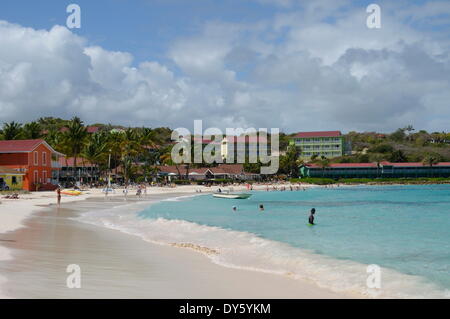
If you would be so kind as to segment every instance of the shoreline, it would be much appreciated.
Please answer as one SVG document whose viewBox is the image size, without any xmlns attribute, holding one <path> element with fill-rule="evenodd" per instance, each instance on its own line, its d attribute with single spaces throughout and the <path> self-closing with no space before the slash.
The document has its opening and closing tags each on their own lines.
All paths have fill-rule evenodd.
<svg viewBox="0 0 450 319">
<path fill-rule="evenodd" d="M 69 225 L 55 226 L 57 231 L 60 227 L 67 232 L 79 233 L 87 228 L 92 232 L 100 233 L 111 241 L 120 238 L 131 245 L 153 250 L 156 255 L 176 259 L 179 265 L 193 263 L 194 269 L 199 267 L 215 274 L 214 278 L 206 279 L 198 274 L 192 273 L 192 269 L 183 271 L 191 272 L 190 275 L 203 283 L 198 295 L 188 289 L 185 296 L 162 291 L 160 295 L 153 295 L 153 298 L 190 298 L 194 296 L 206 298 L 323 298 L 353 298 L 347 295 L 338 294 L 304 281 L 274 274 L 266 274 L 248 270 L 230 268 L 215 264 L 206 256 L 204 251 L 199 251 L 198 247 L 177 246 L 173 247 L 151 243 L 134 236 L 97 226 L 80 226 L 83 222 L 70 220 Z M 29 236 L 29 234 L 42 226 L 39 222 L 45 215 L 46 210 L 54 210 L 57 205 L 48 205 L 56 200 L 54 195 L 49 198 L 34 201 L 34 209 L 27 214 L 23 212 L 19 215 L 23 220 L 16 219 L 14 224 L 9 224 L 8 237 L 23 236 Z M 199 195 L 213 191 L 215 188 L 203 188 L 196 186 L 183 186 L 175 188 L 158 190 L 150 188 L 149 196 L 161 196 L 157 201 L 175 197 Z M 85 194 L 92 196 L 81 198 L 63 198 L 62 205 L 62 211 L 66 203 L 73 207 L 86 205 L 105 196 L 97 191 L 96 194 Z M 8 263 L 14 265 L 18 258 L 26 258 L 27 253 L 18 256 L 13 247 L 16 243 L 2 241 L 0 249 L 8 250 L 0 264 Z M 222 287 L 233 281 L 237 284 L 244 282 L 253 282 L 253 284 L 267 286 L 267 289 L 230 289 Z M 118 191 L 113 195 L 108 195 L 112 202 L 120 207 L 129 204 L 123 202 L 123 194 Z M 206 287 L 209 281 L 220 282 L 219 287 Z M 144 198 L 141 203 L 146 206 L 155 200 Z M 11 287 L 11 282 L 3 280 L 2 286 Z M 46 217 L 45 222 L 51 221 L 55 222 L 55 216 Z M 264 190 L 266 186 L 262 185 L 253 190 L 259 189 Z M 3 207 L 1 203 L 0 218 L 2 218 Z M 106 248 L 99 244 L 97 248 L 101 250 Z M 68 247 L 58 245 L 58 249 L 64 249 Z M 36 250 L 36 243 L 32 243 L 32 248 Z M 3 230 L 0 238 L 6 237 Z M 33 254 L 33 250 L 28 250 L 28 255 Z M 129 298 L 119 294 L 118 298 Z M 94 296 L 100 292 L 93 290 Z M 203 193 L 195 192 L 201 188 Z M 75 201 L 79 202 L 73 205 L 69 204 Z M 7 294 L 3 298 L 12 297 Z M 33 296 L 39 298 L 47 298 L 40 296 Z M 39 260 L 40 256 L 33 256 Z M 258 284 L 265 281 L 267 284 Z M 268 283 L 274 288 L 269 288 Z M 207 292 L 203 295 L 200 291 Z M 87 199 L 84 203 L 81 199 Z M 70 209 L 66 212 L 71 214 Z M 145 291 L 152 296 L 151 292 Z M 236 191 L 239 187 L 234 187 Z M 44 225 L 44 230 L 48 227 Z M 142 201 L 134 201 L 129 202 L 140 202 Z M 225 294 L 224 289 L 228 291 Z M 17 296 L 12 294 L 13 298 Z M 164 290 L 163 286 L 160 290 Z"/>
</svg>

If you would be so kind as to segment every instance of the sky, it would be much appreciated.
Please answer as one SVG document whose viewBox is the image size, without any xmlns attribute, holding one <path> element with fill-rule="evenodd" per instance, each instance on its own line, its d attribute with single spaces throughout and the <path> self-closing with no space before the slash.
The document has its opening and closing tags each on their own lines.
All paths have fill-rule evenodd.
<svg viewBox="0 0 450 319">
<path fill-rule="evenodd" d="M 234 128 L 238 127 L 277 128 L 286 133 L 313 130 L 370 131 L 389 132 L 408 125 L 431 131 L 449 131 L 450 123 L 450 0 L 423 1 L 273 0 L 71 0 L 43 0 L 39 1 L 1 0 L 0 5 L 0 122 L 26 122 L 45 116 L 69 118 L 78 115 L 88 124 L 100 122 L 134 126 L 160 126 L 192 128 L 194 120 L 203 120 L 203 127 Z M 68 29 L 66 7 L 73 2 L 81 7 L 81 28 Z M 381 9 L 381 28 L 368 28 L 366 7 L 374 1 Z"/>
</svg>

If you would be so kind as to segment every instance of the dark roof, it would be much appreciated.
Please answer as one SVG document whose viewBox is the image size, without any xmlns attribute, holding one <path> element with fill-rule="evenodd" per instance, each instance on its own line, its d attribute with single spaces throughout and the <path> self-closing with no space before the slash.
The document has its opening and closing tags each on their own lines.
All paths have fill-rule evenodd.
<svg viewBox="0 0 450 319">
<path fill-rule="evenodd" d="M 220 175 L 224 174 L 233 175 L 237 175 L 244 174 L 243 164 L 221 164 L 217 167 L 213 167 L 209 168 L 208 167 L 196 168 L 189 168 L 189 174 L 205 175 L 208 171 L 215 175 Z M 158 171 L 168 174 L 178 174 L 178 170 L 182 176 L 186 174 L 186 170 L 184 166 L 180 165 L 177 170 L 176 166 L 158 166 Z"/>
<path fill-rule="evenodd" d="M 377 168 L 377 163 L 331 163 L 327 168 Z M 386 161 L 382 161 L 384 162 L 380 162 L 380 166 L 406 167 L 428 167 L 430 166 L 421 162 L 410 162 L 394 163 Z M 450 162 L 439 162 L 441 163 L 434 164 L 433 167 L 450 167 Z M 309 163 L 304 166 L 311 168 L 323 168 L 319 165 L 314 163 Z"/>
<path fill-rule="evenodd" d="M 96 126 L 88 126 L 87 128 L 87 132 L 90 133 L 94 133 L 98 132 L 100 128 Z"/>
<path fill-rule="evenodd" d="M 0 141 L 0 153 L 26 153 L 31 152 L 39 146 L 39 145 L 44 144 L 53 153 L 63 155 L 56 151 L 42 139 L 33 139 L 31 140 L 4 140 Z"/>
<path fill-rule="evenodd" d="M 342 135 L 340 131 L 318 131 L 316 132 L 300 132 L 296 134 L 293 138 L 302 138 L 321 137 L 339 137 Z"/>
<path fill-rule="evenodd" d="M 69 158 L 64 157 L 60 157 L 59 160 L 59 164 L 63 167 L 73 167 L 74 165 L 74 157 L 67 157 Z M 89 161 L 81 157 L 77 157 L 77 166 L 80 167 L 95 167 L 95 164 L 90 163 Z"/>
</svg>

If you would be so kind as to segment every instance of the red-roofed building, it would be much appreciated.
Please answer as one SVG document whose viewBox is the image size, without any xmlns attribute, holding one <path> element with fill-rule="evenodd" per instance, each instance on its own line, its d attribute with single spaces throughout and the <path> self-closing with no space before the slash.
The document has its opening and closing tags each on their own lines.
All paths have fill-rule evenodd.
<svg viewBox="0 0 450 319">
<path fill-rule="evenodd" d="M 295 137 L 292 138 L 306 138 L 325 137 L 339 137 L 342 135 L 340 131 L 316 131 L 312 132 L 300 132 L 293 136 Z"/>
<path fill-rule="evenodd" d="M 328 158 L 332 158 L 336 157 L 343 156 L 345 151 L 345 144 L 344 139 L 340 131 L 317 131 L 315 132 L 300 132 L 291 137 L 290 141 L 290 145 L 294 145 L 299 148 L 300 152 L 300 157 L 304 159 L 309 159 L 313 156 L 324 156 Z"/>
<path fill-rule="evenodd" d="M 87 128 L 87 132 L 91 134 L 98 132 L 100 128 L 96 126 L 88 126 Z"/>
<path fill-rule="evenodd" d="M 26 190 L 33 191 L 38 189 L 43 190 L 54 189 L 55 186 L 52 183 L 52 171 L 59 168 L 53 165 L 52 156 L 55 157 L 63 156 L 64 155 L 56 151 L 42 139 L 36 139 L 34 140 L 8 140 L 0 141 L 0 166 L 6 167 L 17 170 L 24 173 L 22 186 Z"/>
<path fill-rule="evenodd" d="M 260 174 L 256 174 L 245 172 L 242 164 L 221 164 L 218 166 L 209 168 L 205 167 L 201 168 L 189 168 L 188 171 L 184 165 L 179 165 L 178 168 L 175 166 L 159 166 L 158 169 L 159 173 L 157 174 L 161 177 L 168 177 L 170 181 L 170 179 L 178 179 L 180 174 L 182 179 L 186 179 L 186 172 L 188 175 L 188 179 L 193 180 L 203 180 L 226 179 L 244 180 L 249 179 L 258 179 Z"/>
<path fill-rule="evenodd" d="M 90 162 L 86 159 L 82 157 L 77 157 L 76 168 L 76 172 L 74 169 L 74 157 L 60 157 L 58 163 L 60 169 L 57 175 L 57 180 L 63 185 L 67 184 L 69 185 L 78 182 L 94 182 L 98 181 L 100 177 L 100 173 L 99 168 L 96 164 Z"/>
<path fill-rule="evenodd" d="M 378 163 L 332 163 L 325 167 L 312 163 L 306 164 L 300 167 L 300 175 L 304 177 L 323 177 L 339 179 L 340 178 L 406 178 L 429 177 L 450 177 L 450 162 L 441 162 L 430 166 L 420 162 L 412 162 L 394 163 L 385 161 Z"/>
</svg>

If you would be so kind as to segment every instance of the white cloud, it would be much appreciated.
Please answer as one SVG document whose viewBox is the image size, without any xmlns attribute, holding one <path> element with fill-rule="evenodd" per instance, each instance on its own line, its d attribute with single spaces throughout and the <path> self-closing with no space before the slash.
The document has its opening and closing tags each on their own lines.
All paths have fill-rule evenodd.
<svg viewBox="0 0 450 319">
<path fill-rule="evenodd" d="M 223 22 L 208 22 L 199 34 L 174 40 L 167 55 L 173 62 L 171 67 L 156 61 L 147 61 L 136 65 L 130 53 L 109 51 L 97 46 L 88 46 L 88 41 L 57 25 L 49 30 L 36 30 L 0 21 L 0 110 L 3 121 L 15 120 L 26 121 L 42 116 L 80 116 L 88 122 L 108 122 L 132 125 L 191 127 L 194 119 L 203 119 L 208 126 L 229 127 L 243 126 L 266 127 L 279 127 L 285 131 L 333 129 L 350 130 L 391 130 L 407 124 L 431 130 L 447 129 L 450 112 L 448 105 L 450 86 L 450 53 L 447 39 L 443 40 L 442 32 L 417 30 L 404 23 L 402 19 L 414 15 L 415 19 L 434 14 L 443 4 L 426 6 L 426 14 L 420 11 L 421 7 L 411 6 L 408 12 L 390 14 L 385 5 L 381 30 L 369 30 L 365 25 L 366 9 L 350 7 L 348 2 L 339 3 L 321 0 L 312 2 L 279 2 L 286 6 L 301 5 L 301 10 L 284 11 L 272 20 L 266 20 L 253 24 L 235 24 Z"/>
</svg>

